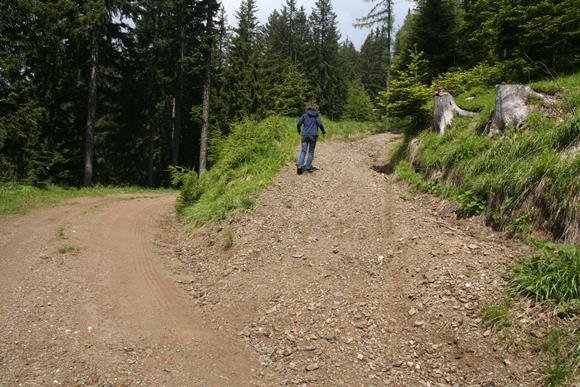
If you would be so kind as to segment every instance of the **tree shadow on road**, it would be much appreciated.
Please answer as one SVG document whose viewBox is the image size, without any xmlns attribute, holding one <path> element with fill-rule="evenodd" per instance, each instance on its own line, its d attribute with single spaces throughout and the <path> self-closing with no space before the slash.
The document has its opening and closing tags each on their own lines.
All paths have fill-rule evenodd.
<svg viewBox="0 0 580 387">
<path fill-rule="evenodd" d="M 387 175 L 392 175 L 395 171 L 398 165 L 401 161 L 405 159 L 408 142 L 412 139 L 405 135 L 403 139 L 402 143 L 389 144 L 388 157 L 388 162 L 383 165 L 374 165 L 370 168 L 376 172 Z M 392 133 L 399 134 L 403 133 L 403 131 L 399 132 L 393 131 L 389 131 Z"/>
</svg>

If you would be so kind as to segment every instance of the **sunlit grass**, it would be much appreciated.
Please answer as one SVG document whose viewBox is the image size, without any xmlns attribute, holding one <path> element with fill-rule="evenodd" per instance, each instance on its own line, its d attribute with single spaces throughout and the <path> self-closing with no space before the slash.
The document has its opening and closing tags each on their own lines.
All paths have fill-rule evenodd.
<svg viewBox="0 0 580 387">
<path fill-rule="evenodd" d="M 168 192 L 168 190 L 151 190 L 141 187 L 109 187 L 97 186 L 89 188 L 66 188 L 53 185 L 49 185 L 42 187 L 37 187 L 25 185 L 8 183 L 0 183 L 0 215 L 9 214 L 21 214 L 35 208 L 54 205 L 59 203 L 64 200 L 77 197 L 97 197 L 112 194 L 134 193 L 157 192 Z"/>
<path fill-rule="evenodd" d="M 462 193 L 470 193 L 462 198 L 473 214 L 480 213 L 487 206 L 486 216 L 489 223 L 499 229 L 510 229 L 522 233 L 535 225 L 553 233 L 557 239 L 561 236 L 564 220 L 571 217 L 576 210 L 574 197 L 580 190 L 580 157 L 576 154 L 563 158 L 562 152 L 580 143 L 580 116 L 576 112 L 580 99 L 580 74 L 534 83 L 538 90 L 555 94 L 559 97 L 557 118 L 538 110 L 530 115 L 523 129 L 509 128 L 502 138 L 490 138 L 482 133 L 491 117 L 495 102 L 495 92 L 493 87 L 473 87 L 455 98 L 462 107 L 479 112 L 473 119 L 457 118 L 452 126 L 442 137 L 431 131 L 425 131 L 420 134 L 421 145 L 418 152 L 419 176 L 413 175 L 406 164 L 399 164 L 401 178 L 409 180 L 412 184 L 429 192 L 439 193 L 461 202 Z M 438 176 L 437 181 L 420 181 L 433 176 Z"/>
</svg>

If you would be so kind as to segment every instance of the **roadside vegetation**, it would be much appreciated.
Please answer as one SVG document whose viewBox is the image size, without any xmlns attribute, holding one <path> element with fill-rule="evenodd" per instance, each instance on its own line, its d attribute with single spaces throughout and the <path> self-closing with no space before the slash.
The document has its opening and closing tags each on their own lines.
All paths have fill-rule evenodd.
<svg viewBox="0 0 580 387">
<path fill-rule="evenodd" d="M 481 315 L 486 325 L 496 330 L 507 346 L 519 350 L 528 349 L 543 354 L 547 360 L 542 370 L 545 385 L 550 386 L 573 385 L 577 377 L 580 364 L 580 331 L 576 323 L 580 306 L 580 284 L 578 279 L 580 271 L 580 252 L 577 246 L 569 245 L 560 245 L 550 242 L 536 244 L 537 251 L 529 257 L 525 257 L 508 270 L 506 277 L 508 281 L 506 291 L 499 301 L 489 303 L 482 308 Z M 533 328 L 519 322 L 525 314 L 524 321 L 529 318 L 539 320 L 531 324 Z M 528 299 L 534 300 L 535 306 L 530 309 Z"/>
<path fill-rule="evenodd" d="M 580 310 L 580 250 L 577 246 L 564 244 L 560 245 L 548 242 L 537 246 L 537 252 L 533 255 L 522 260 L 512 267 L 508 273 L 509 280 L 508 289 L 513 293 L 529 297 L 538 302 L 545 303 L 554 307 L 563 315 L 577 315 Z"/>
<path fill-rule="evenodd" d="M 555 328 L 550 331 L 546 337 L 538 339 L 532 339 L 531 343 L 535 351 L 545 353 L 548 357 L 548 361 L 543 370 L 544 378 L 544 383 L 548 386 L 575 385 L 580 363 L 580 332 L 577 327 L 568 329 Z"/>
<path fill-rule="evenodd" d="M 80 253 L 80 249 L 78 247 L 68 244 L 61 246 L 58 250 L 58 254 L 63 255 L 77 255 Z"/>
</svg>

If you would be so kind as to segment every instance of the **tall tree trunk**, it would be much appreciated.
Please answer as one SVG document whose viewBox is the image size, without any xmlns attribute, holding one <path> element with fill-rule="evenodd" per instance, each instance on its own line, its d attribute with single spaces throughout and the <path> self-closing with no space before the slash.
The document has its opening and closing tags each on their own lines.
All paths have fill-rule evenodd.
<svg viewBox="0 0 580 387">
<path fill-rule="evenodd" d="M 148 67 L 147 71 L 149 79 L 146 96 L 147 110 L 146 108 L 147 126 L 147 130 L 149 135 L 148 144 L 147 186 L 153 187 L 154 183 L 155 161 L 155 144 L 157 133 L 157 127 L 156 123 L 152 122 L 152 116 L 156 116 L 153 112 L 157 109 L 154 102 L 154 92 L 151 87 L 155 83 L 152 75 L 153 71 L 152 69 L 157 62 L 157 52 L 153 50 L 149 52 L 148 59 Z M 152 41 L 156 42 L 158 38 L 160 26 L 159 28 L 160 9 L 156 7 L 154 15 L 154 30 L 155 32 Z"/>
<path fill-rule="evenodd" d="M 85 158 L 84 167 L 84 178 L 83 182 L 84 186 L 91 186 L 93 182 L 93 170 L 94 148 L 94 132 L 96 116 L 97 90 L 98 53 L 98 41 L 97 30 L 95 27 L 92 32 L 92 41 L 90 65 L 89 93 L 88 100 L 88 108 L 86 125 L 84 154 Z"/>
<path fill-rule="evenodd" d="M 174 132 L 172 144 L 172 165 L 179 165 L 179 158 L 181 142 L 182 124 L 183 98 L 184 72 L 183 68 L 184 52 L 184 28 L 181 24 L 180 29 L 180 57 L 177 72 L 177 83 L 178 81 L 177 93 L 174 105 Z"/>
<path fill-rule="evenodd" d="M 210 100 L 211 84 L 211 75 L 213 51 L 213 45 L 211 36 L 213 27 L 213 12 L 208 8 L 207 21 L 206 25 L 209 45 L 207 49 L 206 60 L 206 67 L 203 91 L 203 122 L 201 134 L 200 145 L 199 176 L 202 176 L 207 169 L 207 157 L 208 149 L 209 127 Z"/>
<path fill-rule="evenodd" d="M 387 0 L 386 6 L 387 8 L 387 21 L 386 23 L 387 31 L 387 80 L 386 89 L 387 93 L 390 92 L 391 75 L 392 61 L 392 41 L 393 23 L 394 19 L 393 14 L 393 4 L 392 0 Z M 387 130 L 390 130 L 389 102 L 389 93 L 387 95 L 386 112 L 386 122 Z"/>
<path fill-rule="evenodd" d="M 387 90 L 386 99 L 386 106 L 385 111 L 386 121 L 386 125 L 387 131 L 391 129 L 390 126 L 389 99 L 390 101 L 389 95 L 390 91 L 391 75 L 391 65 L 389 62 L 387 69 L 387 83 L 386 92 Z"/>
<path fill-rule="evenodd" d="M 154 181 L 154 170 L 155 148 L 155 142 L 156 132 L 155 125 L 149 123 L 148 132 L 149 130 L 148 153 L 148 168 L 147 183 L 149 187 L 153 187 Z"/>
</svg>

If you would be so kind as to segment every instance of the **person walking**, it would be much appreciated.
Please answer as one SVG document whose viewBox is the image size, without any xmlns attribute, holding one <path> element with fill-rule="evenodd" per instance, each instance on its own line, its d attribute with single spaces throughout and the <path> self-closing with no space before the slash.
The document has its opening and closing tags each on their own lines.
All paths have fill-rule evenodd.
<svg viewBox="0 0 580 387">
<path fill-rule="evenodd" d="M 320 129 L 323 134 L 327 134 L 315 104 L 310 102 L 308 105 L 307 111 L 302 115 L 297 124 L 297 130 L 299 135 L 301 135 L 301 149 L 298 160 L 297 167 L 297 174 L 302 174 L 305 170 L 312 173 L 313 169 L 312 163 L 318 135 L 318 129 Z"/>
</svg>

